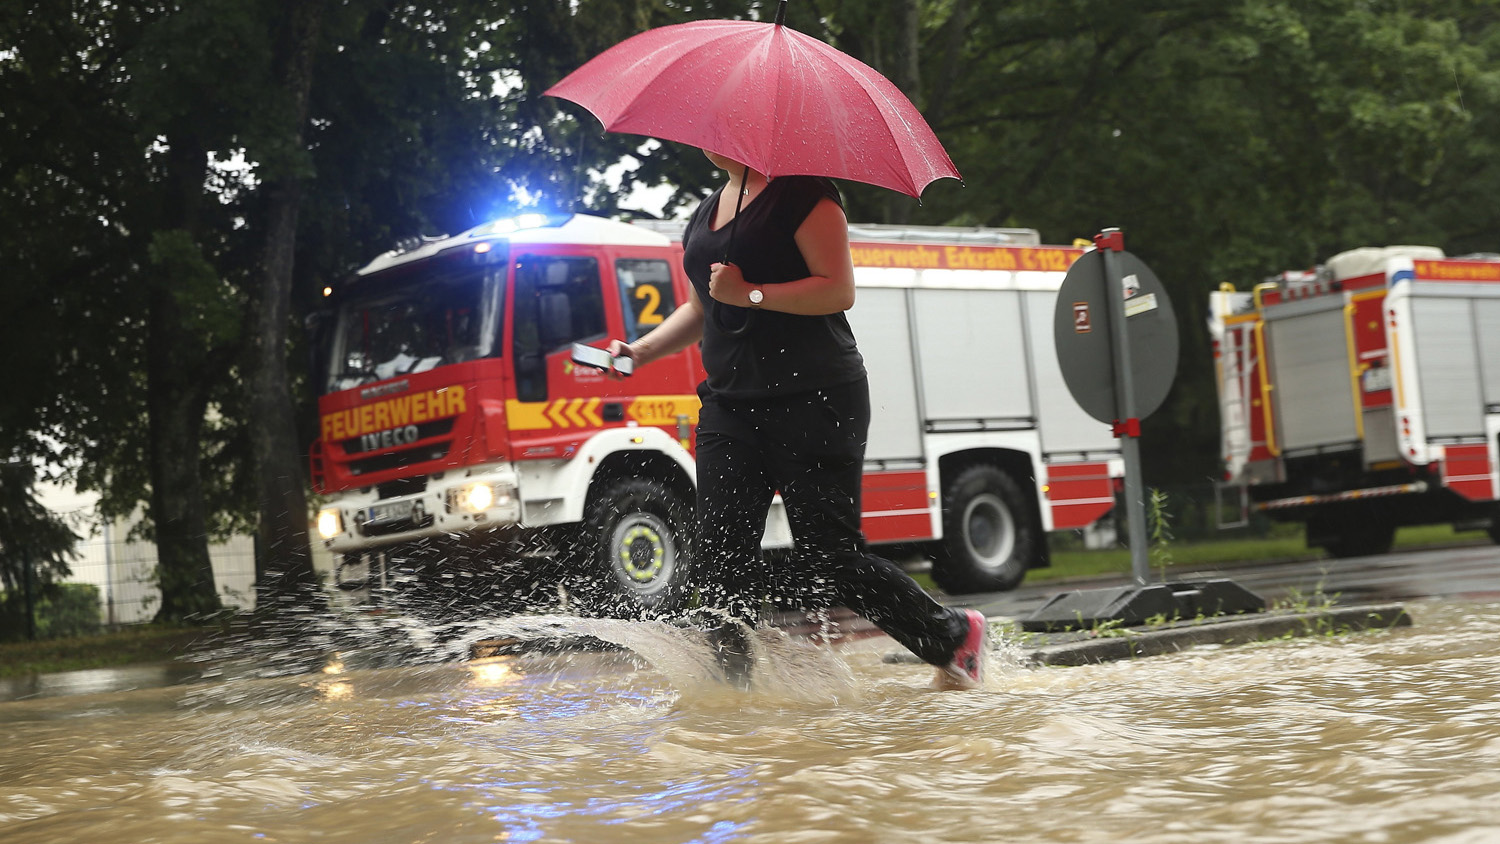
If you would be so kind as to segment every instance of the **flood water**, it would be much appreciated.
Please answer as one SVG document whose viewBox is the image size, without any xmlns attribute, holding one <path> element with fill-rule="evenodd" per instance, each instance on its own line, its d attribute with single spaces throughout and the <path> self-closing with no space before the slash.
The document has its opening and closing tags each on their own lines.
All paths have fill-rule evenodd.
<svg viewBox="0 0 1500 844">
<path fill-rule="evenodd" d="M 757 688 L 747 693 L 723 689 L 709 677 L 711 661 L 696 634 L 664 625 L 566 620 L 530 623 L 594 635 L 632 648 L 384 667 L 357 648 L 329 659 L 319 673 L 257 676 L 139 691 L 30 699 L 0 704 L 0 840 L 7 842 L 674 842 L 1444 842 L 1500 842 L 1500 604 L 1413 602 L 1414 628 L 1333 638 L 1296 639 L 1076 668 L 1026 668 L 1017 642 L 998 644 L 985 690 L 929 692 L 930 668 L 882 660 L 895 646 L 878 637 L 831 649 L 765 634 Z M 467 645 L 450 631 L 425 644 L 444 653 Z"/>
</svg>

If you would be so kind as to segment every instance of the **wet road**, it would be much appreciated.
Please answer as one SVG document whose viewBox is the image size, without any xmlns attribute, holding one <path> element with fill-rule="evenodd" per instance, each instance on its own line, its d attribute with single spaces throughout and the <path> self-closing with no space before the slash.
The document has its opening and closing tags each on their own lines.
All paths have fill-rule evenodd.
<svg viewBox="0 0 1500 844">
<path fill-rule="evenodd" d="M 1482 844 L 1500 839 L 1500 602 L 1429 600 L 1416 605 L 1417 626 L 1345 636 L 1281 640 L 1065 669 L 1026 666 L 1017 641 L 997 642 L 986 687 L 970 692 L 929 692 L 930 667 L 885 663 L 889 642 L 870 638 L 830 650 L 768 631 L 757 636 L 756 684 L 748 694 L 729 690 L 709 677 L 712 658 L 695 632 L 661 624 L 552 619 L 555 630 L 510 631 L 525 636 L 562 630 L 623 644 L 618 651 L 545 654 L 372 668 L 346 653 L 311 675 L 231 678 L 212 683 L 0 702 L 0 839 L 9 844 L 103 841 L 168 844 L 240 841 L 481 844 L 498 841 L 671 844 L 828 844 L 1141 841 L 1153 844 Z M 391 644 L 389 627 L 365 645 L 373 653 Z M 248 663 L 267 664 L 266 653 L 246 653 Z"/>
<path fill-rule="evenodd" d="M 111 691 L 96 672 L 83 672 L 75 695 L 52 688 L 0 706 L 0 841 L 12 844 L 100 840 L 194 844 L 205 841 L 347 842 L 357 844 L 496 841 L 869 844 L 873 842 L 1078 842 L 1134 840 L 1168 844 L 1481 843 L 1500 839 L 1500 548 L 1475 546 L 1343 561 L 1176 573 L 1176 579 L 1226 575 L 1274 601 L 1293 594 L 1410 601 L 1415 627 L 1339 636 L 1278 640 L 1073 668 L 1031 667 L 1019 639 L 997 641 L 986 687 L 970 692 L 930 692 L 930 667 L 887 663 L 888 639 L 855 639 L 833 649 L 771 630 L 757 633 L 755 686 L 741 693 L 717 683 L 702 632 L 665 624 L 550 617 L 436 627 L 391 617 L 340 633 L 347 649 L 325 656 L 313 673 L 293 673 L 295 644 L 329 640 L 315 624 L 223 656 L 215 681 Z M 535 639 L 571 634 L 620 645 L 620 649 L 462 659 L 474 640 L 495 633 Z M 996 614 L 1023 614 L 1059 589 L 1121 582 L 1035 586 L 984 599 Z M 174 677 L 121 672 L 131 683 L 171 683 Z M 390 662 L 396 653 L 424 655 L 421 664 Z"/>
</svg>

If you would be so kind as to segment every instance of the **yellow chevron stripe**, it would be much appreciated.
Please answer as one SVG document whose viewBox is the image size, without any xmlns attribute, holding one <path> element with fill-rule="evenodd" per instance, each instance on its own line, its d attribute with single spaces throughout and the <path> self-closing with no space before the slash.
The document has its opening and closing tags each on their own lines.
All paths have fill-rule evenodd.
<svg viewBox="0 0 1500 844">
<path fill-rule="evenodd" d="M 506 411 L 507 427 L 511 430 L 539 430 L 552 428 L 552 424 L 545 415 L 546 404 L 538 402 L 521 402 L 513 399 L 506 402 Z"/>
<path fill-rule="evenodd" d="M 548 402 L 526 402 L 507 400 L 505 410 L 508 430 L 515 431 L 585 428 L 597 428 L 606 426 L 600 411 L 602 403 L 615 399 L 593 398 L 555 399 Z M 701 404 L 695 394 L 670 394 L 666 395 L 648 395 L 618 399 L 626 405 L 626 418 L 641 425 L 675 427 L 679 416 L 686 416 L 688 425 L 696 425 Z"/>
<path fill-rule="evenodd" d="M 586 402 L 581 411 L 582 415 L 589 423 L 593 427 L 598 427 L 602 425 L 603 421 L 597 409 L 601 402 L 600 398 L 591 398 Z"/>
</svg>

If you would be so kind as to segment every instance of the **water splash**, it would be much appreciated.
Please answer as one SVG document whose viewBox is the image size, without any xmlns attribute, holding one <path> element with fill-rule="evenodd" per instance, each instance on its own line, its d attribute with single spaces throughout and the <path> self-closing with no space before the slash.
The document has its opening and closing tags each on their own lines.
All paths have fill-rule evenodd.
<svg viewBox="0 0 1500 844">
<path fill-rule="evenodd" d="M 748 632 L 750 681 L 743 691 L 726 682 L 707 631 L 724 621 L 705 611 L 700 619 L 632 620 L 584 617 L 560 612 L 508 615 L 437 622 L 400 612 L 343 611 L 310 615 L 282 623 L 261 634 L 238 636 L 194 657 L 204 664 L 204 678 L 262 681 L 308 676 L 309 682 L 299 685 L 242 683 L 195 699 L 200 704 L 232 704 L 269 703 L 265 696 L 298 698 L 310 693 L 326 698 L 335 697 L 342 675 L 393 668 L 456 666 L 487 654 L 525 654 L 560 671 L 579 654 L 622 649 L 638 659 L 640 668 L 655 672 L 681 703 L 709 703 L 771 699 L 781 702 L 839 703 L 858 699 L 860 686 L 854 672 L 825 638 L 796 636 L 770 626 Z M 237 701 L 223 698 L 232 691 Z"/>
</svg>

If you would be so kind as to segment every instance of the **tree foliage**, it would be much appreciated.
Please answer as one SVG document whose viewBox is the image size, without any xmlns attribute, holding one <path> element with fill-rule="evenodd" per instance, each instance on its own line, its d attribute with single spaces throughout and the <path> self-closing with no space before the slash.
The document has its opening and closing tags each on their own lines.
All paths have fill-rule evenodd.
<svg viewBox="0 0 1500 844">
<path fill-rule="evenodd" d="M 0 592 L 20 593 L 26 590 L 28 577 L 33 579 L 33 588 L 39 588 L 63 579 L 69 574 L 69 562 L 75 555 L 74 547 L 79 537 L 62 518 L 48 510 L 37 500 L 35 492 L 36 471 L 28 461 L 0 462 Z"/>
<path fill-rule="evenodd" d="M 1167 405 L 1146 424 L 1147 474 L 1172 483 L 1217 474 L 1217 409 L 1204 321 L 1207 293 L 1226 280 L 1245 287 L 1275 272 L 1309 266 L 1347 248 L 1396 243 L 1436 244 L 1455 254 L 1500 249 L 1496 235 L 1500 206 L 1484 199 L 1496 189 L 1497 86 L 1500 82 L 1500 2 L 1329 2 L 1325 0 L 1156 0 L 1127 4 L 1082 0 L 1065 3 L 1009 2 L 996 7 L 967 0 L 866 4 L 825 0 L 828 40 L 877 64 L 903 34 L 888 27 L 897 5 L 920 7 L 918 88 L 908 89 L 956 160 L 966 184 L 936 183 L 919 205 L 856 187 L 852 215 L 937 224 L 1015 225 L 1038 228 L 1049 242 L 1066 242 L 1114 225 L 1126 231 L 1126 246 L 1151 264 L 1175 299 L 1183 341 L 1177 384 Z"/>
</svg>

